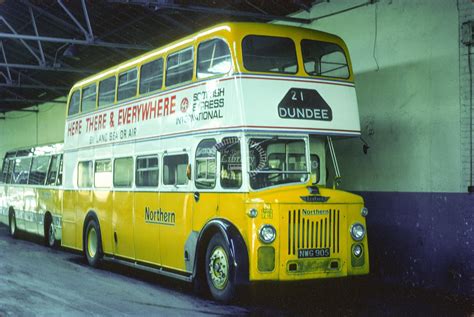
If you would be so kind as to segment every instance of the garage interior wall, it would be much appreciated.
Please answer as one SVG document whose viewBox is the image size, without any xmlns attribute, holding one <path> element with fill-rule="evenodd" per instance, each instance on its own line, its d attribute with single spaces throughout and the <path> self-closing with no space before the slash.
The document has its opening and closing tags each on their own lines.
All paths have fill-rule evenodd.
<svg viewBox="0 0 474 317">
<path fill-rule="evenodd" d="M 385 280 L 406 285 L 438 289 L 446 292 L 469 294 L 471 279 L 474 274 L 473 233 L 474 195 L 466 192 L 472 175 L 470 169 L 470 106 L 468 60 L 467 48 L 460 42 L 460 27 L 463 21 L 474 20 L 471 0 L 380 0 L 375 3 L 317 20 L 310 25 L 300 25 L 336 34 L 343 38 L 349 47 L 355 74 L 363 137 L 371 147 L 365 155 L 362 150 L 362 143 L 356 139 L 337 141 L 335 145 L 343 177 L 343 189 L 359 192 L 364 198 L 369 209 L 368 226 L 372 274 Z M 41 106 L 38 114 L 14 112 L 6 114 L 6 120 L 0 120 L 0 156 L 9 149 L 32 145 L 63 141 L 65 112 L 64 105 L 47 104 Z M 316 18 L 362 4 L 367 1 L 332 0 L 315 5 L 309 12 L 302 11 L 297 16 L 305 18 Z"/>
<path fill-rule="evenodd" d="M 5 114 L 6 120 L 0 120 L 0 156 L 3 160 L 6 151 L 23 147 L 53 143 L 63 142 L 64 138 L 65 117 L 66 109 L 65 104 L 51 103 L 46 103 L 38 107 L 38 113 L 26 112 L 9 112 Z M 28 109 L 33 111 L 37 107 L 33 107 Z"/>
<path fill-rule="evenodd" d="M 464 21 L 473 20 L 472 2 L 468 0 L 382 0 L 348 11 L 330 15 L 368 1 L 333 0 L 314 5 L 310 12 L 301 12 L 295 16 L 306 18 L 329 16 L 315 21 L 307 27 L 336 34 L 345 40 L 351 54 L 361 119 L 362 136 L 370 147 L 367 154 L 363 154 L 361 141 L 352 139 L 335 143 L 343 179 L 342 188 L 361 193 L 369 209 L 368 224 L 371 270 L 374 275 L 391 282 L 461 294 L 469 294 L 472 287 L 474 249 L 473 232 L 474 194 L 468 194 L 467 188 L 472 178 L 470 167 L 470 119 L 468 55 L 466 46 L 460 42 L 460 27 Z"/>
</svg>

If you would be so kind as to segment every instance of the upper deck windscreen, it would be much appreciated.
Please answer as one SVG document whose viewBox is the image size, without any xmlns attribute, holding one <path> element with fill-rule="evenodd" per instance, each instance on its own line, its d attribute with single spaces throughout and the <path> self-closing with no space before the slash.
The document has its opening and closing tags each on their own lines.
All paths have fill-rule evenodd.
<svg viewBox="0 0 474 317">
<path fill-rule="evenodd" d="M 349 78 L 349 69 L 346 57 L 342 48 L 336 44 L 313 40 L 302 40 L 301 45 L 304 67 L 305 71 L 310 75 L 317 76 L 343 78 Z"/>
<path fill-rule="evenodd" d="M 263 36 L 249 35 L 244 38 L 242 44 L 243 59 L 245 68 L 250 71 L 269 72 L 292 74 L 296 73 L 298 69 L 296 51 L 294 42 L 290 38 Z"/>
<path fill-rule="evenodd" d="M 249 71 L 280 73 L 283 74 L 294 74 L 298 73 L 297 47 L 291 38 L 283 37 L 267 36 L 247 35 L 242 42 L 242 50 L 244 67 Z M 344 51 L 338 44 L 314 40 L 303 39 L 300 44 L 303 59 L 302 64 L 306 73 L 311 76 L 329 77 L 333 78 L 348 79 L 350 75 L 348 62 Z"/>
</svg>

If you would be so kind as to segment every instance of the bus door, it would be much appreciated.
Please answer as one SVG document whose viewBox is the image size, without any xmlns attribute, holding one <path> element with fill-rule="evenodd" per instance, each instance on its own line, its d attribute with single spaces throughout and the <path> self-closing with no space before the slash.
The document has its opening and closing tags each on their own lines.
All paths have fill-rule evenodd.
<svg viewBox="0 0 474 317">
<path fill-rule="evenodd" d="M 12 206 L 15 212 L 16 224 L 19 229 L 29 231 L 31 230 L 31 225 L 29 221 L 32 217 L 32 212 L 31 208 L 34 204 L 34 200 L 29 189 L 27 198 L 25 194 L 25 186 L 28 182 L 29 175 L 32 159 L 31 157 L 23 157 L 21 158 L 16 158 L 12 174 L 11 183 L 16 185 L 9 188 L 8 196 L 9 198 L 9 206 Z"/>
<path fill-rule="evenodd" d="M 215 139 L 203 139 L 198 145 L 196 149 L 193 178 L 195 187 L 194 196 L 193 229 L 197 241 L 197 235 L 207 222 L 218 213 L 219 196 L 215 189 L 216 188 L 217 168 L 217 143 Z M 193 241 L 188 242 L 192 248 Z"/>
<path fill-rule="evenodd" d="M 158 209 L 150 211 L 146 216 L 146 222 L 156 223 L 159 227 L 160 233 L 160 250 L 162 265 L 166 267 L 172 267 L 182 271 L 186 270 L 184 245 L 191 229 L 192 219 L 191 214 L 194 200 L 187 172 L 189 161 L 189 156 L 187 152 L 180 151 L 172 153 L 168 152 L 163 157 L 163 185 L 161 189 L 159 205 Z"/>
<path fill-rule="evenodd" d="M 159 245 L 159 232 L 160 228 L 159 224 L 153 221 L 152 212 L 159 210 L 160 193 L 158 192 L 159 186 L 159 158 L 157 154 L 138 156 L 136 160 L 135 187 L 136 185 L 134 204 L 134 236 L 136 260 L 143 262 L 161 265 Z"/>
<path fill-rule="evenodd" d="M 123 158 L 117 158 L 114 160 L 113 175 L 113 181 L 114 187 L 113 198 L 112 233 L 113 235 L 114 255 L 130 259 L 135 259 L 134 226 L 134 199 L 135 195 L 131 189 L 133 180 L 134 166 L 133 157 L 125 157 Z"/>
</svg>

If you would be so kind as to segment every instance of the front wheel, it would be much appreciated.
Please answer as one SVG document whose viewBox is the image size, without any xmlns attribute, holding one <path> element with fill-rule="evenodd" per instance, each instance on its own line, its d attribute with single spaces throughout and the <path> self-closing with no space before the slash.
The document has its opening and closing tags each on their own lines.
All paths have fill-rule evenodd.
<svg viewBox="0 0 474 317">
<path fill-rule="evenodd" d="M 206 264 L 205 262 L 206 278 L 210 292 L 214 299 L 223 302 L 229 302 L 234 296 L 236 288 L 235 281 L 235 270 L 232 257 L 227 243 L 221 234 L 216 234 L 211 239 L 207 248 L 206 255 Z"/>
<path fill-rule="evenodd" d="M 101 239 L 100 228 L 96 220 L 92 219 L 88 221 L 85 232 L 84 247 L 84 252 L 86 259 L 90 266 L 95 267 L 99 265 L 102 258 L 102 250 Z"/>
<path fill-rule="evenodd" d="M 17 236 L 17 229 L 15 213 L 13 211 L 10 215 L 9 219 L 9 223 L 10 235 L 14 238 L 18 237 Z"/>
</svg>

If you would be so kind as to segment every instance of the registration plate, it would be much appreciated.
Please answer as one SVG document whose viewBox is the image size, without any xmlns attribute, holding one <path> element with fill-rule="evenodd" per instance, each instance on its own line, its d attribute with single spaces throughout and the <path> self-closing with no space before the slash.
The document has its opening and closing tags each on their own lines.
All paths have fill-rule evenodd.
<svg viewBox="0 0 474 317">
<path fill-rule="evenodd" d="M 299 249 L 298 252 L 298 258 L 313 258 L 330 257 L 330 249 L 328 248 L 316 248 L 312 249 Z"/>
</svg>

